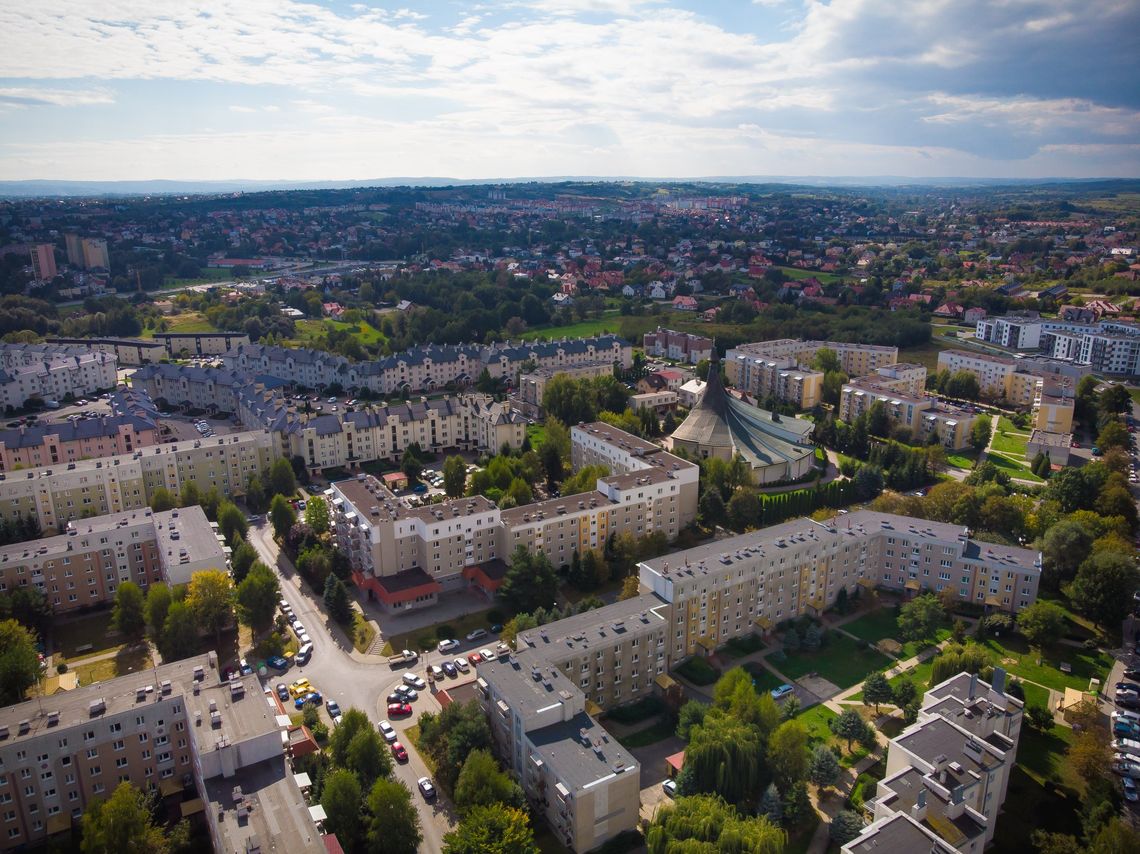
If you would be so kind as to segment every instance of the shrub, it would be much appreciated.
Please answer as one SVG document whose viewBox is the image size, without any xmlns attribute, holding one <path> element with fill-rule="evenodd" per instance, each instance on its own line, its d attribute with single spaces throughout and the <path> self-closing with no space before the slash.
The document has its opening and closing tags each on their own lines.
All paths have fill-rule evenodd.
<svg viewBox="0 0 1140 854">
<path fill-rule="evenodd" d="M 68 666 L 66 662 L 61 662 L 56 668 L 58 674 L 62 675 L 68 671 Z"/>
<path fill-rule="evenodd" d="M 329 736 L 329 731 L 327 725 L 322 722 L 318 722 L 310 730 L 315 740 L 319 743 L 323 743 L 327 741 Z"/>
<path fill-rule="evenodd" d="M 637 723 L 659 714 L 664 710 L 664 703 L 658 696 L 648 696 L 637 701 L 610 710 L 607 714 L 608 718 L 619 723 L 628 724 Z"/>
<path fill-rule="evenodd" d="M 456 636 L 454 627 L 448 624 L 442 624 L 436 627 L 435 632 L 436 637 L 440 640 L 449 639 Z"/>
</svg>

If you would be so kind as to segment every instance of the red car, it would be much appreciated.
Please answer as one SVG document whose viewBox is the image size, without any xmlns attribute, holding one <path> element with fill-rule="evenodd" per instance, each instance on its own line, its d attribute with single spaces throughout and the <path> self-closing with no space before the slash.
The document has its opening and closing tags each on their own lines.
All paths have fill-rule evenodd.
<svg viewBox="0 0 1140 854">
<path fill-rule="evenodd" d="M 474 652 L 467 656 L 468 661 L 473 665 L 477 665 L 483 661 L 483 657 L 478 652 Z"/>
<path fill-rule="evenodd" d="M 395 742 L 391 746 L 392 753 L 397 761 L 402 762 L 408 761 L 408 755 L 406 750 L 399 742 Z"/>
<path fill-rule="evenodd" d="M 399 716 L 410 715 L 412 712 L 412 708 L 410 704 L 404 703 L 390 703 L 387 708 L 389 716 Z"/>
</svg>

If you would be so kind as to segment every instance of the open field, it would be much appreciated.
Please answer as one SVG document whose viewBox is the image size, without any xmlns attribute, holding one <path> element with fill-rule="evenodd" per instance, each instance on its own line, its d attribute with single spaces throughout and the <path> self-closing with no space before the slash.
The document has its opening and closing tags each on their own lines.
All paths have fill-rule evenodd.
<svg viewBox="0 0 1140 854">
<path fill-rule="evenodd" d="M 51 629 L 53 649 L 56 656 L 68 661 L 92 656 L 120 649 L 124 644 L 124 640 L 112 626 L 112 610 L 104 610 L 88 616 L 56 622 Z"/>
<path fill-rule="evenodd" d="M 380 345 L 386 340 L 384 335 L 378 328 L 367 322 L 351 323 L 326 319 L 306 319 L 295 321 L 295 336 L 289 341 L 298 346 L 311 347 L 316 346 L 323 338 L 326 330 L 333 329 L 340 331 L 350 331 L 358 340 L 362 346 L 369 347 Z"/>
<path fill-rule="evenodd" d="M 774 662 L 778 670 L 794 680 L 813 672 L 841 688 L 848 688 L 862 681 L 870 674 L 891 665 L 891 660 L 877 651 L 868 651 L 858 642 L 844 635 L 830 632 L 827 643 L 818 651 L 801 650 L 788 653 L 786 661 Z"/>
<path fill-rule="evenodd" d="M 1035 482 L 1043 482 L 1042 479 L 1033 474 L 1026 465 L 1020 464 L 1009 457 L 997 452 L 992 451 L 987 454 L 987 460 L 992 463 L 998 468 L 1010 475 L 1010 477 Z"/>
<path fill-rule="evenodd" d="M 1013 457 L 1025 459 L 1027 451 L 1027 442 L 1030 435 L 1028 431 L 1021 430 L 1007 417 L 1003 415 L 998 418 L 997 431 L 993 438 L 992 445 L 993 449 Z"/>
<path fill-rule="evenodd" d="M 618 333 L 622 319 L 616 311 L 607 311 L 602 318 L 589 319 L 566 325 L 526 331 L 522 335 L 522 340 L 529 340 L 584 337 L 590 337 L 606 333 Z"/>
<path fill-rule="evenodd" d="M 899 658 L 904 660 L 914 656 L 920 651 L 931 644 L 914 641 L 903 642 L 900 637 L 894 610 L 888 607 L 882 607 L 844 625 L 843 629 L 866 641 L 876 643 L 884 639 L 892 639 L 900 642 L 902 649 Z M 936 633 L 936 641 L 939 642 L 950 637 L 950 630 L 943 628 Z"/>
<path fill-rule="evenodd" d="M 824 285 L 835 283 L 841 281 L 842 277 L 832 273 L 822 272 L 791 267 L 779 266 L 775 268 L 785 275 L 789 280 L 801 280 L 809 278 L 814 278 Z"/>
<path fill-rule="evenodd" d="M 202 313 L 194 311 L 185 311 L 180 314 L 163 317 L 167 325 L 166 331 L 173 333 L 209 332 L 217 331 L 216 327 L 207 320 Z M 144 329 L 141 335 L 142 339 L 153 338 L 155 330 L 149 329 Z"/>
<path fill-rule="evenodd" d="M 104 681 L 152 667 L 152 662 L 147 645 L 143 644 L 127 648 L 122 648 L 114 657 L 101 659 L 85 664 L 81 662 L 71 668 L 78 678 L 80 686 Z"/>
<path fill-rule="evenodd" d="M 1039 656 L 1035 650 L 1031 650 L 1021 637 L 988 638 L 983 644 L 997 656 L 997 663 L 1006 668 L 1011 674 L 1060 691 L 1067 687 L 1083 690 L 1087 690 L 1090 678 L 1104 679 L 1112 663 L 1112 656 L 1100 651 L 1066 646 Z M 1069 663 L 1072 673 L 1064 673 L 1058 668 L 1061 663 Z"/>
<path fill-rule="evenodd" d="M 930 374 L 937 371 L 938 354 L 943 350 L 962 346 L 960 342 L 954 339 L 933 335 L 931 341 L 916 347 L 901 348 L 899 352 L 899 362 L 911 362 L 923 365 Z"/>
</svg>

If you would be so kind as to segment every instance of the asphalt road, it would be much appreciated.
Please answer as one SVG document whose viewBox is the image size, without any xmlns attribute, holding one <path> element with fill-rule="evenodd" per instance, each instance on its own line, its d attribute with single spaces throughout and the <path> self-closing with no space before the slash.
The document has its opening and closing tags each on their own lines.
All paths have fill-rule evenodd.
<svg viewBox="0 0 1140 854">
<path fill-rule="evenodd" d="M 331 628 L 315 600 L 303 591 L 300 577 L 286 556 L 282 555 L 272 537 L 272 528 L 263 521 L 249 529 L 248 539 L 264 562 L 276 569 L 280 577 L 282 594 L 301 621 L 312 640 L 314 651 L 308 665 L 295 667 L 281 678 L 290 682 L 302 676 L 307 677 L 326 700 L 335 699 L 343 710 L 353 707 L 365 710 L 373 724 L 388 718 L 386 697 L 402 680 L 405 668 L 390 668 L 386 663 L 366 664 L 352 658 L 347 640 L 339 628 Z M 400 741 L 408 751 L 409 762 L 396 764 L 396 777 L 407 785 L 420 816 L 423 839 L 420 851 L 441 852 L 443 836 L 457 824 L 457 817 L 451 804 L 441 792 L 432 804 L 425 801 L 417 786 L 418 778 L 430 775 L 426 765 L 408 740 L 401 736 Z M 426 689 L 413 704 L 413 714 L 405 718 L 390 720 L 399 734 L 413 724 L 422 711 L 439 711 L 440 706 Z M 437 663 L 445 657 L 435 653 L 421 658 L 413 670 L 423 678 L 427 663 Z"/>
</svg>

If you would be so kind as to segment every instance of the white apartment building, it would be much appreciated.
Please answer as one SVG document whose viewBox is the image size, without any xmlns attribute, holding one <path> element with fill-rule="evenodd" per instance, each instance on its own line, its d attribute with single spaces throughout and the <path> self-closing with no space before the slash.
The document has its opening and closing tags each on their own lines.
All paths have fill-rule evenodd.
<svg viewBox="0 0 1140 854">
<path fill-rule="evenodd" d="M 1043 322 L 1038 318 L 1010 317 L 992 317 L 977 321 L 976 338 L 1008 349 L 1017 350 L 1036 349 L 1039 345 Z"/>
<path fill-rule="evenodd" d="M 841 420 L 851 423 L 877 403 L 882 403 L 888 418 L 892 424 L 908 428 L 917 439 L 925 443 L 927 436 L 934 432 L 947 450 L 959 450 L 970 444 L 970 433 L 976 416 L 967 410 L 939 403 L 936 398 L 921 393 L 914 395 L 899 389 L 906 386 L 906 381 L 879 382 L 877 376 L 856 379 L 842 385 L 839 411 Z"/>
<path fill-rule="evenodd" d="M 799 409 L 810 409 L 821 401 L 823 376 L 822 372 L 799 366 L 795 357 L 776 358 L 749 353 L 740 348 L 727 350 L 724 365 L 725 371 L 729 384 L 761 401 L 771 397 L 791 403 Z"/>
<path fill-rule="evenodd" d="M 938 371 L 949 370 L 952 374 L 963 370 L 976 376 L 982 394 L 992 399 L 1005 400 L 1013 405 L 1031 406 L 1043 380 L 1039 374 L 1028 372 L 1018 359 L 977 351 L 952 349 L 941 351 L 938 356 Z"/>
<path fill-rule="evenodd" d="M 770 360 L 791 359 L 798 365 L 810 365 L 816 353 L 823 348 L 831 349 L 836 353 L 842 370 L 850 376 L 868 375 L 878 368 L 898 362 L 898 347 L 834 341 L 787 339 L 773 339 L 766 341 L 744 344 L 726 353 L 726 368 L 733 354 Z"/>
<path fill-rule="evenodd" d="M 62 352 L 56 351 L 33 361 L 22 357 L 4 358 L 5 365 L 0 371 L 0 405 L 21 409 L 31 397 L 46 400 L 59 400 L 70 394 L 76 397 L 116 388 L 117 380 L 117 360 L 114 355 L 102 352 Z"/>
</svg>

